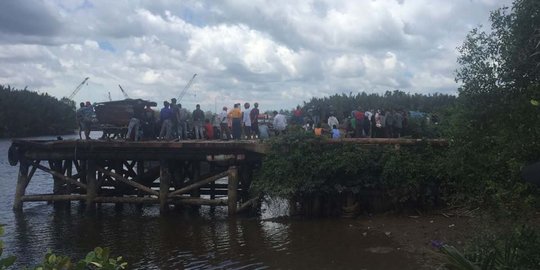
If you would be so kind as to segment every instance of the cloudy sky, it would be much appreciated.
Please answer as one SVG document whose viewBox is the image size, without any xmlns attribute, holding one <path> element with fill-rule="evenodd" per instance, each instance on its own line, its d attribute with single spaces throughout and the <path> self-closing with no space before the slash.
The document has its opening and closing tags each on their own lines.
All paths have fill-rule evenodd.
<svg viewBox="0 0 540 270">
<path fill-rule="evenodd" d="M 358 0 L 228 0 L 222 1 L 175 0 L 0 0 L 0 84 L 46 92 L 57 97 L 69 96 L 85 77 L 91 77 L 74 99 L 80 101 L 107 101 L 109 91 L 113 100 L 123 99 L 118 83 L 133 97 L 160 101 L 178 96 L 193 74 L 199 74 L 182 101 L 185 107 L 192 108 L 199 102 L 206 111 L 236 102 L 259 102 L 262 109 L 290 108 L 312 97 L 361 91 L 382 93 L 387 90 L 400 89 L 408 92 L 431 93 L 455 93 L 458 85 L 454 81 L 457 51 L 467 32 L 480 24 L 486 25 L 490 11 L 511 4 L 510 0 Z"/>
</svg>

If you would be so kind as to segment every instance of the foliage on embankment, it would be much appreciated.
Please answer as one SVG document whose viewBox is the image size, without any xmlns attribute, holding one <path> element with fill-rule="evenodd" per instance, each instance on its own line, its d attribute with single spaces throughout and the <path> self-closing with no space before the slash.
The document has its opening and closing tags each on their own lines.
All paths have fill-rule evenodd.
<svg viewBox="0 0 540 270">
<path fill-rule="evenodd" d="M 303 132 L 296 132 L 274 138 L 271 142 L 271 150 L 265 158 L 254 183 L 254 188 L 269 195 L 290 198 L 321 196 L 327 198 L 339 198 L 348 193 L 355 195 L 371 196 L 375 194 L 392 206 L 400 208 L 404 205 L 418 206 L 431 205 L 437 202 L 439 195 L 439 184 L 442 180 L 439 171 L 439 150 L 426 144 L 415 146 L 403 146 L 398 150 L 393 146 L 360 145 L 345 143 L 325 143 L 328 139 Z"/>
<path fill-rule="evenodd" d="M 540 2 L 532 0 L 519 0 L 514 2 L 511 9 L 504 8 L 491 12 L 491 30 L 474 29 L 470 32 L 459 49 L 460 53 L 458 60 L 460 67 L 457 72 L 457 80 L 463 84 L 459 90 L 458 105 L 452 115 L 451 127 L 448 131 L 448 137 L 454 141 L 449 150 L 446 170 L 450 175 L 458 189 L 454 192 L 454 199 L 474 200 L 514 212 L 519 212 L 519 208 L 532 204 L 537 197 L 534 188 L 525 184 L 520 176 L 521 169 L 528 164 L 540 161 L 540 108 L 532 101 L 540 99 Z"/>
<path fill-rule="evenodd" d="M 72 132 L 76 128 L 75 113 L 75 109 L 73 101 L 64 102 L 52 97 L 45 93 L 41 94 L 26 90 L 20 90 L 0 85 L 0 137 L 18 137 L 48 135 L 58 135 Z"/>
</svg>

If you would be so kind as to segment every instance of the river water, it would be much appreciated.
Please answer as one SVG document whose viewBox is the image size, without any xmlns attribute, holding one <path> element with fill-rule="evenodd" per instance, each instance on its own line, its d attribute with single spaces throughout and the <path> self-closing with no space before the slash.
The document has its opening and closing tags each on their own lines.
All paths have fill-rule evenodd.
<svg viewBox="0 0 540 270">
<path fill-rule="evenodd" d="M 66 209 L 57 209 L 43 202 L 25 203 L 23 213 L 13 213 L 12 207 L 18 168 L 8 165 L 7 152 L 11 140 L 0 140 L 0 223 L 5 225 L 4 243 L 6 248 L 4 253 L 17 256 L 17 263 L 13 269 L 34 265 L 42 259 L 47 249 L 79 259 L 96 246 L 109 247 L 114 256 L 122 255 L 128 262 L 130 269 L 417 269 L 418 265 L 382 232 L 371 232 L 366 235 L 350 219 L 309 219 L 275 218 L 287 212 L 279 201 L 265 204 L 260 217 L 250 217 L 227 218 L 225 209 L 216 208 L 214 212 L 209 208 L 202 207 L 198 214 L 174 212 L 166 216 L 160 216 L 157 206 L 136 207 L 129 205 L 118 207 L 112 204 L 102 204 L 95 215 L 85 214 L 76 202 Z M 26 194 L 52 193 L 52 177 L 38 170 L 29 185 Z M 35 139 L 55 139 L 52 137 L 41 137 Z M 75 137 L 65 136 L 66 139 Z"/>
</svg>

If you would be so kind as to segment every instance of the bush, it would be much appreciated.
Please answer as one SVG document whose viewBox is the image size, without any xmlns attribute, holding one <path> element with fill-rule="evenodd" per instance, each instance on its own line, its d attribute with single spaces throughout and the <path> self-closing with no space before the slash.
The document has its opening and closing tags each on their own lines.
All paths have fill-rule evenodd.
<svg viewBox="0 0 540 270">
<path fill-rule="evenodd" d="M 84 259 L 72 264 L 71 258 L 61 255 L 56 255 L 49 250 L 40 264 L 30 269 L 39 270 L 83 270 L 92 269 L 115 270 L 127 269 L 127 262 L 124 262 L 123 257 L 111 258 L 110 256 L 110 252 L 108 248 L 104 248 L 96 247 L 93 251 L 89 252 Z M 0 239 L 0 270 L 8 269 L 10 267 L 16 262 L 16 256 L 11 256 L 4 258 L 2 257 L 3 249 L 3 243 Z M 0 225 L 0 238 L 4 232 L 2 225 Z"/>
<path fill-rule="evenodd" d="M 502 269 L 540 269 L 540 234 L 532 228 L 525 226 L 519 226 L 509 233 L 501 233 L 494 235 L 484 234 L 473 241 L 471 245 L 462 253 L 453 247 L 448 245 L 439 245 L 440 251 L 444 254 L 445 264 L 448 269 L 457 269 L 455 270 L 468 269 L 497 270 Z"/>
<path fill-rule="evenodd" d="M 439 151 L 426 144 L 411 146 L 403 146 L 398 150 L 393 146 L 363 145 L 343 143 L 316 136 L 310 133 L 296 132 L 281 136 L 270 141 L 271 149 L 267 154 L 253 184 L 255 190 L 269 195 L 288 198 L 320 196 L 331 197 L 339 197 L 345 193 L 351 193 L 355 195 L 370 193 L 380 194 L 396 208 L 401 208 L 407 204 L 419 207 L 430 205 L 439 198 L 438 186 L 443 180 L 444 175 L 440 173 L 440 155 Z"/>
</svg>

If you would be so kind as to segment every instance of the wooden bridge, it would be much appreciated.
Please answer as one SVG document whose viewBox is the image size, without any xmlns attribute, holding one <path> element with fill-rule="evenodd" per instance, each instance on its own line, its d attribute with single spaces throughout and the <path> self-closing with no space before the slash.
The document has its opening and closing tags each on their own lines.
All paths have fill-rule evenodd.
<svg viewBox="0 0 540 270">
<path fill-rule="evenodd" d="M 152 141 L 136 142 L 120 141 L 82 140 L 58 140 L 54 141 L 14 140 L 9 150 L 9 161 L 12 166 L 19 164 L 19 172 L 13 208 L 21 211 L 24 202 L 35 201 L 82 201 L 88 211 L 94 210 L 97 203 L 117 203 L 160 204 L 160 212 L 166 212 L 170 206 L 194 205 L 227 206 L 229 215 L 234 215 L 257 205 L 260 198 L 249 193 L 253 172 L 260 164 L 269 146 L 265 143 L 253 140 L 231 141 L 188 141 L 174 142 Z M 26 194 L 26 189 L 35 173 L 38 169 L 52 175 L 53 194 Z M 409 139 L 384 139 L 360 138 L 353 139 L 329 140 L 325 143 L 383 144 L 404 145 L 423 143 L 423 140 Z M 426 140 L 430 144 L 445 145 L 446 140 Z"/>
</svg>

